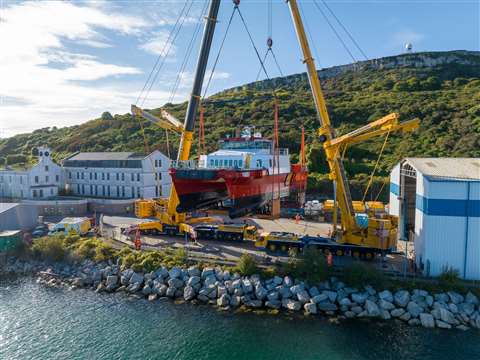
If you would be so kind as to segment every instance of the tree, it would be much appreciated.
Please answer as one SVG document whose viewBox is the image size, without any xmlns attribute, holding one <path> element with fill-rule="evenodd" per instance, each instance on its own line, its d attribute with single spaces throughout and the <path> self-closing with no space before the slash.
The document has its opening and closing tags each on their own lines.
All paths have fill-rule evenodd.
<svg viewBox="0 0 480 360">
<path fill-rule="evenodd" d="M 103 112 L 101 116 L 101 119 L 106 121 L 108 120 L 112 120 L 114 119 L 110 112 L 106 111 L 107 112 Z"/>
</svg>

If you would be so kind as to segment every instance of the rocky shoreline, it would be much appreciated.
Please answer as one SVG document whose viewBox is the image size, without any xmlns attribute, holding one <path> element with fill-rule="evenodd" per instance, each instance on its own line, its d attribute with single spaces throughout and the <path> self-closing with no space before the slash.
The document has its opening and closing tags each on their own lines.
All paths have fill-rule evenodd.
<svg viewBox="0 0 480 360">
<path fill-rule="evenodd" d="M 257 275 L 244 276 L 217 268 L 207 267 L 201 269 L 195 266 L 184 269 L 177 267 L 169 269 L 161 267 L 155 271 L 146 273 L 135 272 L 131 269 L 121 270 L 120 265 L 111 262 L 96 264 L 90 260 L 74 265 L 56 263 L 52 264 L 38 261 L 24 261 L 10 257 L 0 273 L 37 276 L 37 282 L 51 287 L 88 288 L 100 293 L 124 292 L 132 296 L 155 301 L 160 298 L 181 299 L 188 302 L 208 303 L 225 310 L 240 308 L 267 309 L 273 312 L 283 310 L 291 312 L 303 312 L 307 315 L 325 315 L 340 319 L 367 318 L 383 320 L 397 319 L 411 326 L 421 326 L 428 328 L 456 329 L 465 331 L 471 329 L 480 329 L 480 301 L 471 291 L 464 295 L 453 291 L 433 294 L 421 289 L 392 291 L 387 290 L 379 291 L 368 285 L 358 288 L 349 287 L 339 280 L 333 277 L 326 281 L 312 286 L 289 276 L 264 279 Z"/>
</svg>

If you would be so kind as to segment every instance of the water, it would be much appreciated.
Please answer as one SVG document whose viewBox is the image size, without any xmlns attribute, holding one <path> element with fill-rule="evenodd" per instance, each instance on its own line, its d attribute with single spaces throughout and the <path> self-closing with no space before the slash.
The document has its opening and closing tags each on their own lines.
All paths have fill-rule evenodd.
<svg viewBox="0 0 480 360">
<path fill-rule="evenodd" d="M 235 359 L 423 359 L 480 359 L 479 331 L 468 332 L 431 330 L 412 328 L 391 322 L 387 323 L 371 323 L 367 321 L 352 321 L 334 325 L 323 319 L 283 315 L 236 314 L 221 312 L 207 305 L 175 304 L 169 301 L 152 302 L 130 299 L 124 295 L 100 295 L 88 290 L 71 291 L 46 288 L 29 279 L 0 280 L 0 359 Z"/>
</svg>

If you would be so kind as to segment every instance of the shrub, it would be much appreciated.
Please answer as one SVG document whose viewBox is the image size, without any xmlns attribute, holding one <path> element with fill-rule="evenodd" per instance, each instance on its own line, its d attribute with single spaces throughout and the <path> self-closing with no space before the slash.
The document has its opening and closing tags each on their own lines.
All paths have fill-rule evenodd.
<svg viewBox="0 0 480 360">
<path fill-rule="evenodd" d="M 93 260 L 95 256 L 96 248 L 97 245 L 94 239 L 89 239 L 79 243 L 78 246 L 74 252 L 76 256 L 77 256 L 82 259 L 89 259 Z"/>
<path fill-rule="evenodd" d="M 344 269 L 344 279 L 346 283 L 350 286 L 356 287 L 360 287 L 366 285 L 371 285 L 375 287 L 380 288 L 384 287 L 386 283 L 385 277 L 382 271 L 379 270 L 372 265 L 364 263 L 365 262 L 355 261 L 349 266 Z"/>
<path fill-rule="evenodd" d="M 179 248 L 177 249 L 176 249 L 173 255 L 173 259 L 176 263 L 177 266 L 185 265 L 187 263 L 188 259 L 188 255 L 186 250 L 184 249 L 186 248 Z"/>
<path fill-rule="evenodd" d="M 242 254 L 236 267 L 235 266 L 235 271 L 239 272 L 240 274 L 244 276 L 248 276 L 252 275 L 256 273 L 258 269 L 253 256 L 249 254 Z"/>
<path fill-rule="evenodd" d="M 306 247 L 302 253 L 298 256 L 293 255 L 287 264 L 285 270 L 285 272 L 295 277 L 303 278 L 310 283 L 315 283 L 326 280 L 329 274 L 329 271 L 325 257 L 320 250 L 312 248 Z"/>
<path fill-rule="evenodd" d="M 40 238 L 33 242 L 32 249 L 34 256 L 38 257 L 44 260 L 56 261 L 60 261 L 64 260 L 66 254 L 66 250 L 63 239 L 58 236 L 50 236 L 46 237 Z"/>
<path fill-rule="evenodd" d="M 71 247 L 78 243 L 80 240 L 80 236 L 78 235 L 68 235 L 67 237 L 66 235 L 64 242 L 66 247 Z"/>
<path fill-rule="evenodd" d="M 99 262 L 107 261 L 108 260 L 113 258 L 114 256 L 114 249 L 109 245 L 97 240 L 98 242 L 96 245 L 95 250 L 94 261 Z"/>
<path fill-rule="evenodd" d="M 458 270 L 454 268 L 450 267 L 447 266 L 442 269 L 442 273 L 440 274 L 438 279 L 441 286 L 446 288 L 447 289 L 451 289 L 458 288 L 460 285 L 460 274 Z"/>
</svg>

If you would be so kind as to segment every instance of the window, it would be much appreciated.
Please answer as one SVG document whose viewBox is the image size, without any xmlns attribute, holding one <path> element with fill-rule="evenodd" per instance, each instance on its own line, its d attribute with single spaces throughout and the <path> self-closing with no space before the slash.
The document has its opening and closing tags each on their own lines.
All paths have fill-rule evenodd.
<svg viewBox="0 0 480 360">
<path fill-rule="evenodd" d="M 234 167 L 237 168 L 238 166 L 238 160 L 234 160 L 233 163 L 234 163 Z"/>
<path fill-rule="evenodd" d="M 125 173 L 122 173 L 122 181 L 125 181 Z"/>
<path fill-rule="evenodd" d="M 116 196 L 119 197 L 120 197 L 120 190 L 118 185 L 116 188 Z"/>
<path fill-rule="evenodd" d="M 137 181 L 140 182 L 140 173 L 137 173 Z"/>
<path fill-rule="evenodd" d="M 99 186 L 95 185 L 95 196 L 98 196 L 98 187 Z"/>
<path fill-rule="evenodd" d="M 155 181 L 158 181 L 158 175 L 159 174 L 155 173 Z"/>
<path fill-rule="evenodd" d="M 80 179 L 80 173 L 78 172 L 75 174 L 77 175 L 76 178 L 79 179 Z"/>
<path fill-rule="evenodd" d="M 154 162 L 154 166 L 157 167 L 158 167 L 158 162 L 156 159 Z"/>
<path fill-rule="evenodd" d="M 161 182 L 162 178 L 162 174 L 160 173 L 158 173 L 158 180 L 160 180 Z"/>
<path fill-rule="evenodd" d="M 110 186 L 107 186 L 107 196 L 110 197 L 111 195 L 111 193 Z"/>
<path fill-rule="evenodd" d="M 161 160 L 158 160 L 158 166 L 156 167 L 162 167 L 162 165 Z"/>
<path fill-rule="evenodd" d="M 102 173 L 102 180 L 105 180 L 105 173 Z"/>
<path fill-rule="evenodd" d="M 272 167 L 272 159 L 269 159 L 269 166 Z"/>
<path fill-rule="evenodd" d="M 94 175 L 94 179 L 97 180 L 97 174 L 95 171 Z"/>
<path fill-rule="evenodd" d="M 34 188 L 33 192 L 33 196 L 34 198 L 37 197 L 37 192 Z"/>
<path fill-rule="evenodd" d="M 49 180 L 49 176 L 47 174 L 45 177 L 45 180 L 48 184 Z"/>
<path fill-rule="evenodd" d="M 81 188 L 82 191 L 81 192 L 83 196 L 85 193 L 85 186 L 86 185 L 82 184 L 82 190 Z"/>
<path fill-rule="evenodd" d="M 133 173 L 131 173 L 131 181 L 135 181 L 135 174 Z M 133 191 L 132 192 L 133 194 Z"/>
<path fill-rule="evenodd" d="M 93 185 L 90 185 L 90 195 L 93 195 Z"/>
<path fill-rule="evenodd" d="M 39 177 L 37 176 L 36 175 L 34 179 L 36 184 L 37 183 L 39 182 Z"/>
<path fill-rule="evenodd" d="M 54 193 L 54 191 L 52 187 L 50 190 L 50 194 L 53 195 Z"/>
<path fill-rule="evenodd" d="M 72 179 L 72 174 L 69 170 L 68 175 L 69 173 L 69 179 Z"/>
<path fill-rule="evenodd" d="M 155 188 L 155 195 L 158 199 L 159 195 L 159 188 L 157 185 Z"/>
<path fill-rule="evenodd" d="M 120 174 L 118 173 L 116 173 L 116 180 L 119 181 L 120 179 Z"/>
<path fill-rule="evenodd" d="M 55 176 L 56 182 L 59 182 L 59 175 L 57 175 Z"/>
<path fill-rule="evenodd" d="M 262 166 L 262 161 L 261 159 L 257 159 L 256 163 L 256 167 L 259 168 L 263 167 Z"/>
<path fill-rule="evenodd" d="M 89 175 L 89 179 L 92 180 L 92 174 L 90 171 Z"/>
<path fill-rule="evenodd" d="M 122 186 L 122 197 L 125 198 L 125 186 Z"/>
<path fill-rule="evenodd" d="M 40 189 L 39 192 L 39 197 L 43 198 L 43 189 Z"/>
<path fill-rule="evenodd" d="M 81 174 L 81 178 L 83 181 L 85 177 L 85 173 L 83 171 Z"/>
<path fill-rule="evenodd" d="M 110 173 L 107 173 L 107 180 L 110 180 Z"/>
<path fill-rule="evenodd" d="M 106 191 L 105 185 L 102 185 L 102 196 L 105 196 L 107 194 L 105 193 Z"/>
<path fill-rule="evenodd" d="M 233 165 L 233 161 L 231 158 L 229 161 L 229 167 L 232 167 Z"/>
<path fill-rule="evenodd" d="M 133 187 L 131 187 L 131 197 L 134 198 L 135 196 L 135 188 Z"/>
<path fill-rule="evenodd" d="M 23 176 L 20 176 L 19 181 L 20 179 L 20 184 L 23 184 Z"/>
<path fill-rule="evenodd" d="M 214 163 L 215 167 L 218 167 L 218 159 L 215 159 Z"/>
<path fill-rule="evenodd" d="M 48 172 L 49 170 L 49 168 L 47 164 L 45 167 L 45 171 Z"/>
<path fill-rule="evenodd" d="M 137 197 L 140 198 L 140 187 L 137 187 Z"/>
<path fill-rule="evenodd" d="M 77 194 L 80 194 L 80 184 L 77 184 Z"/>
<path fill-rule="evenodd" d="M 213 168 L 214 164 L 214 160 L 212 159 L 210 159 L 210 166 L 212 166 Z"/>
</svg>

